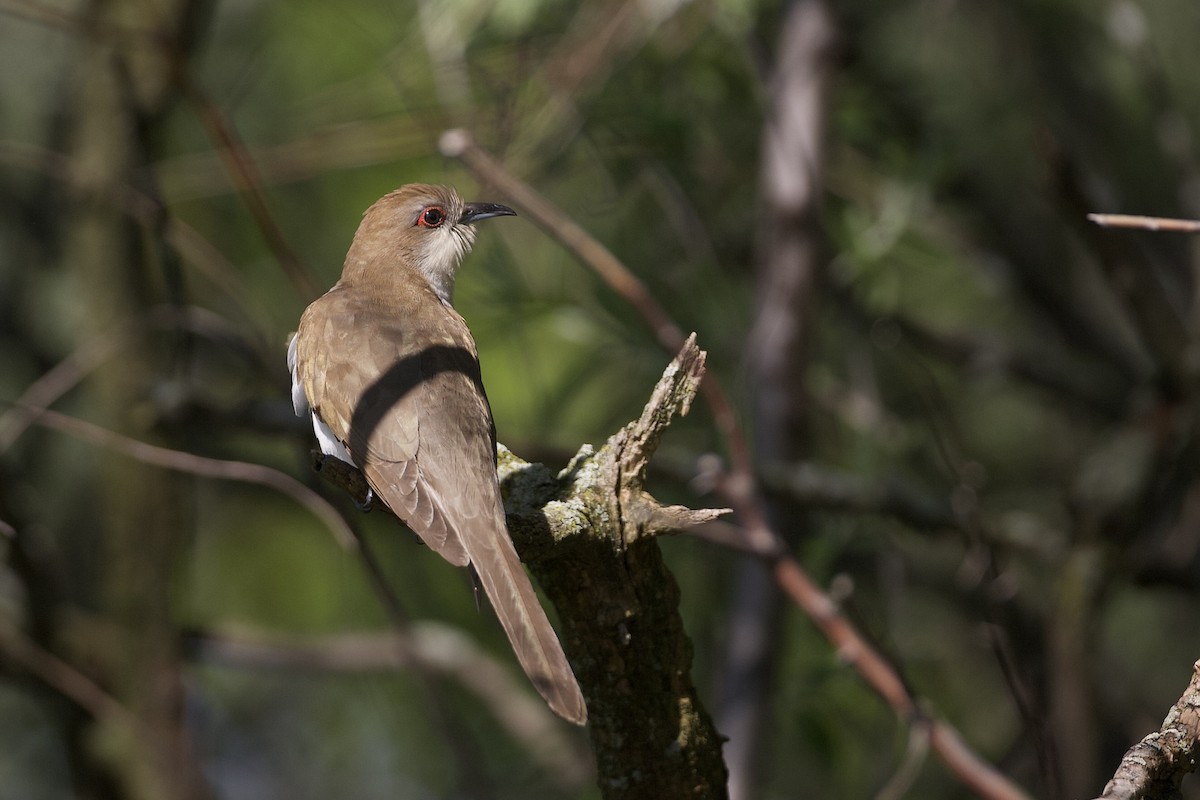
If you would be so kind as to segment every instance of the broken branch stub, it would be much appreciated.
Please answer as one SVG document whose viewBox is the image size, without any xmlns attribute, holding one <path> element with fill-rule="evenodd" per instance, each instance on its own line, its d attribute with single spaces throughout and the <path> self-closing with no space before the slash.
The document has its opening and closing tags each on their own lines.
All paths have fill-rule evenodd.
<svg viewBox="0 0 1200 800">
<path fill-rule="evenodd" d="M 644 489 L 647 467 L 666 429 L 674 417 L 686 415 L 696 394 L 705 371 L 706 353 L 696 345 L 696 334 L 692 333 L 660 379 L 639 419 L 627 425 L 607 442 L 600 456 L 611 461 L 617 478 L 613 499 L 617 518 L 622 521 L 622 541 L 626 544 L 638 537 L 676 532 L 713 520 L 724 514 L 729 513 L 728 509 L 691 509 L 681 506 L 662 506 Z"/>
</svg>

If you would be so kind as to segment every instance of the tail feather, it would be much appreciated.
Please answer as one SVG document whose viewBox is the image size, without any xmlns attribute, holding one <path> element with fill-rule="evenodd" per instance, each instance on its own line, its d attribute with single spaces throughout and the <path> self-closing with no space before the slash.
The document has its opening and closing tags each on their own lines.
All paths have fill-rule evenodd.
<svg viewBox="0 0 1200 800">
<path fill-rule="evenodd" d="M 547 617 L 501 522 L 496 532 L 497 521 L 481 516 L 473 521 L 476 525 L 488 525 L 490 530 L 464 536 L 471 562 L 522 667 L 538 691 L 557 714 L 576 724 L 585 724 L 587 711 L 580 689 L 556 634 Z"/>
</svg>

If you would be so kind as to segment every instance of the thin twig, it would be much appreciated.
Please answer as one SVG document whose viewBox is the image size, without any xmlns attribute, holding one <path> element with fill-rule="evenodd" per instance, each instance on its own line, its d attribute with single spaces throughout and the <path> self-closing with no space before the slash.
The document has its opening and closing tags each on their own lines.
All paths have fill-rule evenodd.
<svg viewBox="0 0 1200 800">
<path fill-rule="evenodd" d="M 931 726 L 927 720 L 917 720 L 910 726 L 907 746 L 904 757 L 896 771 L 884 786 L 876 795 L 875 800 L 901 800 L 906 796 L 918 777 L 928 755 L 931 737 Z"/>
<path fill-rule="evenodd" d="M 899 718 L 910 723 L 929 724 L 920 721 L 925 715 L 918 707 L 908 689 L 895 670 L 857 630 L 841 612 L 835 602 L 813 582 L 796 560 L 788 555 L 777 560 L 774 570 L 777 582 L 789 597 L 809 615 L 835 647 L 838 656 L 857 671 L 892 708 Z M 962 782 L 982 796 L 991 800 L 1029 800 L 1027 794 L 972 750 L 953 726 L 943 720 L 932 720 L 931 746 L 941 759 Z"/>
<path fill-rule="evenodd" d="M 36 424 L 122 453 L 141 462 L 172 470 L 205 477 L 257 484 L 271 488 L 293 498 L 323 522 L 343 548 L 352 552 L 358 548 L 352 531 L 335 508 L 321 496 L 291 476 L 269 467 L 253 463 L 215 459 L 161 447 L 130 438 L 86 421 L 46 409 L 38 409 L 36 419 Z"/>
<path fill-rule="evenodd" d="M 940 758 L 961 781 L 981 797 L 993 800 L 1030 800 L 1030 796 L 972 750 L 953 726 L 942 720 L 934 721 L 931 739 L 933 748 Z"/>
<path fill-rule="evenodd" d="M 1156 231 L 1191 233 L 1200 233 L 1200 221 L 1184 219 L 1121 214 L 1095 213 L 1089 213 L 1086 218 L 1092 222 L 1103 227 L 1110 227 L 1129 228 Z"/>
</svg>

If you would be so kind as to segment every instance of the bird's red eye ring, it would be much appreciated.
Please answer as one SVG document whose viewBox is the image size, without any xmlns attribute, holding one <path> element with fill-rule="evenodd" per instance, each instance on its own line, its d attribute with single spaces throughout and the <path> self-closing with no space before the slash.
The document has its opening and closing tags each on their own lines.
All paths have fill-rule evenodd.
<svg viewBox="0 0 1200 800">
<path fill-rule="evenodd" d="M 445 210 L 438 206 L 430 206 L 423 210 L 417 220 L 417 226 L 422 227 L 435 228 L 440 226 L 444 223 L 446 216 Z"/>
</svg>

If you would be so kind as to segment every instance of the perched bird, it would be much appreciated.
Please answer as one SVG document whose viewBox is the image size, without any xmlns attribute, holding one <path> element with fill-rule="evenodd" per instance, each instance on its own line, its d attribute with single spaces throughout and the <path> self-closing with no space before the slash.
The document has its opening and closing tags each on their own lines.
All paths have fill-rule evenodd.
<svg viewBox="0 0 1200 800">
<path fill-rule="evenodd" d="M 554 711 L 578 725 L 586 721 L 586 707 L 570 665 L 509 539 L 496 472 L 495 428 L 482 383 L 475 343 L 463 318 L 451 307 L 451 295 L 457 269 L 475 240 L 474 222 L 516 213 L 504 205 L 464 201 L 449 187 L 412 183 L 387 194 L 366 210 L 346 257 L 340 281 L 307 308 L 289 345 L 288 360 L 293 379 L 292 396 L 297 415 L 310 414 L 321 450 L 361 469 L 374 493 L 432 549 L 456 566 L 472 564 L 525 672 Z"/>
</svg>

